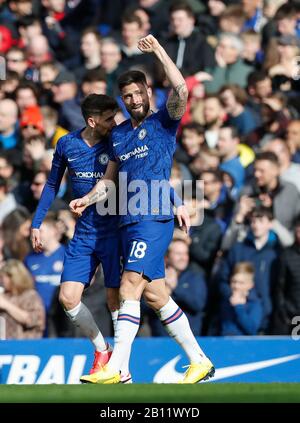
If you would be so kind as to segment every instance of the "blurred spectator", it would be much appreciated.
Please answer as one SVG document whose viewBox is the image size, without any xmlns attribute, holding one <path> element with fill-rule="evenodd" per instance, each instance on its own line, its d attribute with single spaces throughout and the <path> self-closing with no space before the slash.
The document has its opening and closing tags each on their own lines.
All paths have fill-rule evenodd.
<svg viewBox="0 0 300 423">
<path fill-rule="evenodd" d="M 24 263 L 32 275 L 35 281 L 35 288 L 39 294 L 43 302 L 47 314 L 50 308 L 54 295 L 55 289 L 60 283 L 61 274 L 63 269 L 63 263 L 65 247 L 59 243 L 59 233 L 54 215 L 50 215 L 46 216 L 40 228 L 41 234 L 41 239 L 43 251 L 40 253 L 33 252 L 26 256 Z"/>
<path fill-rule="evenodd" d="M 219 18 L 219 28 L 221 32 L 227 33 L 231 33 L 239 35 L 242 31 L 246 20 L 246 15 L 243 11 L 242 5 L 237 4 L 229 5 L 222 13 Z"/>
<path fill-rule="evenodd" d="M 247 100 L 247 96 L 246 91 L 236 84 L 230 84 L 222 87 L 219 93 L 221 101 L 228 116 L 227 122 L 230 126 L 234 126 L 237 130 L 240 136 L 242 136 L 247 134 L 253 130 L 258 126 L 258 121 L 255 116 L 251 109 L 246 106 Z"/>
<path fill-rule="evenodd" d="M 214 216 L 210 211 L 203 207 L 202 200 L 195 195 L 190 201 L 185 200 L 185 204 L 189 211 L 191 222 L 191 227 L 189 232 L 190 238 L 189 253 L 191 262 L 196 264 L 201 267 L 207 278 L 209 277 L 213 264 L 215 258 L 220 245 L 220 243 L 222 236 L 222 231 Z M 175 232 L 174 233 L 174 239 L 176 239 Z"/>
<path fill-rule="evenodd" d="M 185 78 L 186 85 L 189 93 L 185 112 L 181 120 L 181 126 L 185 125 L 192 122 L 192 116 L 194 108 L 198 100 L 201 104 L 203 102 L 201 101 L 205 96 L 205 89 L 203 83 L 206 80 L 211 80 L 212 78 L 208 73 L 199 71 L 195 74 L 191 76 Z M 180 127 L 179 130 L 180 132 Z"/>
<path fill-rule="evenodd" d="M 208 170 L 203 171 L 200 175 L 200 180 L 202 180 L 204 184 L 204 209 L 206 214 L 212 216 L 219 225 L 223 233 L 224 233 L 231 219 L 234 204 L 226 188 L 223 184 L 222 173 L 218 170 Z"/>
<path fill-rule="evenodd" d="M 202 146 L 206 145 L 204 137 L 204 128 L 200 124 L 196 123 L 192 123 L 185 125 L 182 129 L 182 142 L 181 140 L 182 148 L 178 146 L 175 156 L 176 160 L 181 163 L 188 165 L 197 155 L 200 151 Z"/>
<path fill-rule="evenodd" d="M 16 71 L 20 78 L 26 78 L 27 71 L 29 66 L 28 64 L 26 52 L 22 48 L 15 46 L 14 46 L 7 52 L 6 59 L 7 69 L 11 71 Z"/>
<path fill-rule="evenodd" d="M 35 105 L 36 106 L 31 106 L 25 107 L 22 111 L 20 115 L 20 128 L 23 145 L 33 137 L 35 136 L 38 137 L 44 134 L 43 117 L 39 106 Z"/>
<path fill-rule="evenodd" d="M 47 180 L 47 174 L 41 171 L 36 173 L 34 177 L 30 187 L 32 192 L 33 199 L 34 201 L 29 205 L 31 206 L 30 210 L 33 211 L 35 210 L 38 202 L 40 198 L 46 182 Z M 54 200 L 49 210 L 52 212 L 56 212 L 67 207 L 66 203 L 59 197 L 59 192 L 58 195 Z M 65 178 L 63 178 L 60 189 L 60 191 L 63 191 L 66 187 L 66 183 Z"/>
<path fill-rule="evenodd" d="M 287 144 L 291 153 L 293 162 L 300 163 L 300 120 L 293 120 L 288 123 L 287 130 Z"/>
<path fill-rule="evenodd" d="M 1 54 L 5 54 L 12 46 L 13 42 L 13 40 L 11 32 L 6 26 L 0 25 L 0 52 Z"/>
<path fill-rule="evenodd" d="M 27 50 L 29 65 L 29 71 L 30 79 L 35 82 L 39 82 L 39 69 L 42 63 L 47 62 L 53 59 L 48 40 L 44 35 L 38 35 L 33 38 L 29 39 Z"/>
<path fill-rule="evenodd" d="M 263 321 L 259 329 L 268 330 L 269 326 L 272 309 L 272 293 L 277 280 L 277 271 L 278 249 L 277 238 L 272 229 L 272 213 L 265 208 L 256 208 L 251 213 L 251 229 L 244 241 L 235 243 L 226 256 L 222 261 L 216 277 L 221 295 L 224 300 L 229 299 L 232 295 L 229 283 L 231 273 L 234 267 L 238 262 L 245 261 L 251 262 L 255 268 L 255 288 L 262 301 L 263 309 Z"/>
<path fill-rule="evenodd" d="M 264 27 L 262 31 L 263 43 L 264 49 L 268 44 L 271 38 L 282 35 L 297 35 L 297 12 L 294 1 L 291 2 L 287 1 L 277 0 L 272 2 L 272 6 L 276 9 L 275 14 L 272 10 L 272 15 L 269 21 Z"/>
<path fill-rule="evenodd" d="M 103 38 L 101 42 L 100 52 L 101 62 L 101 68 L 105 71 L 106 75 L 107 89 L 107 95 L 115 96 L 119 94 L 117 86 L 117 80 L 122 68 L 120 63 L 122 58 L 121 54 L 121 50 L 119 44 L 112 38 Z"/>
<path fill-rule="evenodd" d="M 299 91 L 297 60 L 300 50 L 300 40 L 296 36 L 288 35 L 282 35 L 276 40 L 272 40 L 266 53 L 266 58 L 264 63 L 264 67 L 268 72 L 272 80 L 273 89 L 282 91 L 283 92 L 288 92 L 290 96 L 292 91 Z"/>
<path fill-rule="evenodd" d="M 0 82 L 0 98 L 13 98 L 14 96 L 15 91 L 17 88 L 20 82 L 20 78 L 18 74 L 14 71 L 7 70 L 6 73 L 6 79 L 1 81 Z"/>
<path fill-rule="evenodd" d="M 8 181 L 0 175 L 0 226 L 2 223 L 4 218 L 11 212 L 17 208 L 17 205 L 16 200 L 13 194 L 8 191 Z"/>
<path fill-rule="evenodd" d="M 247 83 L 248 91 L 249 95 L 247 104 L 255 111 L 258 117 L 260 117 L 261 111 L 261 105 L 263 104 L 264 100 L 268 98 L 272 93 L 272 84 L 271 79 L 268 74 L 264 71 L 254 71 L 249 74 Z"/>
<path fill-rule="evenodd" d="M 265 151 L 269 151 L 273 152 L 277 156 L 279 163 L 279 174 L 280 180 L 289 182 L 296 186 L 300 195 L 300 164 L 298 164 L 291 162 L 291 155 L 287 143 L 282 139 L 275 139 L 268 142 L 265 146 L 263 150 Z"/>
<path fill-rule="evenodd" d="M 293 223 L 295 219 L 300 213 L 300 198 L 297 188 L 292 184 L 288 182 L 279 180 L 279 174 L 280 170 L 277 156 L 271 152 L 262 152 L 257 155 L 254 165 L 254 181 L 243 189 L 243 194 L 254 198 L 256 203 L 272 209 L 274 217 L 273 225 L 273 229 L 281 240 L 285 239 L 284 245 L 290 245 L 293 241 Z M 288 203 L 289 207 L 285 207 Z"/>
<path fill-rule="evenodd" d="M 84 97 L 90 94 L 106 94 L 107 87 L 106 76 L 104 72 L 101 68 L 97 69 L 94 69 L 88 70 L 82 80 L 81 89 L 82 93 Z"/>
<path fill-rule="evenodd" d="M 48 148 L 55 147 L 56 144 L 60 137 L 61 137 L 69 132 L 58 124 L 58 112 L 53 108 L 49 106 L 42 106 L 41 111 L 43 118 L 43 123 L 45 132 L 46 140 L 46 147 Z"/>
<path fill-rule="evenodd" d="M 263 56 L 263 52 L 261 48 L 261 34 L 252 30 L 241 33 L 241 38 L 244 45 L 242 55 L 244 62 L 256 69 L 260 69 L 262 63 L 264 58 Z"/>
<path fill-rule="evenodd" d="M 6 262 L 0 270 L 1 283 L 4 288 L 4 293 L 0 295 L 0 316 L 4 318 L 6 324 L 5 329 L 6 335 L 6 339 L 28 339 L 41 338 L 44 329 L 45 321 L 45 314 L 41 299 L 34 289 L 32 278 L 22 262 L 12 259 Z"/>
<path fill-rule="evenodd" d="M 182 2 L 171 4 L 170 11 L 171 35 L 162 42 L 167 52 L 185 77 L 186 76 L 192 75 L 197 72 L 214 66 L 215 62 L 212 49 L 203 36 L 195 26 L 195 17 L 193 11 L 187 3 Z"/>
<path fill-rule="evenodd" d="M 16 102 L 19 108 L 20 112 L 22 112 L 25 108 L 38 105 L 38 98 L 39 94 L 37 86 L 32 82 L 26 81 L 24 82 L 20 82 L 16 90 Z"/>
<path fill-rule="evenodd" d="M 206 302 L 207 292 L 205 279 L 201 270 L 194 264 L 189 264 L 189 259 L 188 246 L 186 242 L 182 240 L 173 240 L 169 247 L 167 255 L 166 280 L 166 284 L 170 294 L 179 307 L 184 309 L 192 330 L 196 336 L 201 335 L 203 312 Z M 149 322 L 153 336 L 165 336 L 166 334 L 161 322 L 154 313 L 150 309 L 149 314 Z"/>
<path fill-rule="evenodd" d="M 43 90 L 51 90 L 51 87 L 54 80 L 60 71 L 60 67 L 57 63 L 52 60 L 48 60 L 50 61 L 43 61 L 40 66 L 39 69 L 39 81 L 42 86 Z"/>
<path fill-rule="evenodd" d="M 81 113 L 79 95 L 74 74 L 68 71 L 61 71 L 56 77 L 53 83 L 52 89 L 54 102 L 59 105 L 59 117 L 58 124 L 70 131 L 76 130 L 81 128 L 85 126 L 84 120 Z"/>
<path fill-rule="evenodd" d="M 143 54 L 137 47 L 138 40 L 142 37 L 143 31 L 143 27 L 141 19 L 137 16 L 133 15 L 123 15 L 122 20 L 121 34 L 122 36 L 121 44 L 122 58 L 122 65 L 124 68 L 124 70 L 128 70 L 130 67 L 134 67 L 138 65 L 144 65 L 151 68 L 153 64 L 152 58 L 148 55 Z"/>
<path fill-rule="evenodd" d="M 245 139 L 245 143 L 250 146 L 254 148 L 262 147 L 265 143 L 271 139 L 276 138 L 280 138 L 284 137 L 288 123 L 289 119 L 285 114 L 283 109 L 283 105 L 282 98 L 280 99 L 274 95 L 269 98 L 264 100 L 260 108 L 261 118 L 262 124 L 257 128 L 248 134 Z"/>
<path fill-rule="evenodd" d="M 20 18 L 24 16 L 32 15 L 33 9 L 33 4 L 32 0 L 8 0 L 8 4 L 9 8 L 13 13 L 13 14 L 16 19 Z"/>
<path fill-rule="evenodd" d="M 230 126 L 225 126 L 220 128 L 219 135 L 217 146 L 222 161 L 219 169 L 227 173 L 232 177 L 233 181 L 233 187 L 231 193 L 232 198 L 236 198 L 242 187 L 244 183 L 245 175 L 245 170 L 242 164 L 240 156 L 238 147 L 240 140 L 237 131 L 234 127 Z"/>
<path fill-rule="evenodd" d="M 17 21 L 18 30 L 20 37 L 18 45 L 22 47 L 23 48 L 27 48 L 31 39 L 35 38 L 37 36 L 42 35 L 42 25 L 38 17 L 37 17 L 33 15 L 27 15 L 17 20 L 19 21 Z"/>
<path fill-rule="evenodd" d="M 57 226 L 60 236 L 60 242 L 65 245 L 66 244 L 72 239 L 75 231 L 76 220 L 70 211 L 70 210 L 66 209 L 62 209 L 58 211 L 57 216 Z"/>
<path fill-rule="evenodd" d="M 263 313 L 262 303 L 255 290 L 254 285 L 254 276 L 255 270 L 253 264 L 250 262 L 239 262 L 234 267 L 230 279 L 231 296 L 228 298 L 224 298 L 220 306 L 221 334 L 223 336 L 248 335 L 256 335 L 262 323 Z"/>
<path fill-rule="evenodd" d="M 26 255 L 29 253 L 30 249 L 29 237 L 30 233 L 30 215 L 26 208 L 20 206 L 6 216 L 2 223 L 3 236 L 4 242 L 4 254 L 7 259 L 14 258 L 23 261 Z"/>
<path fill-rule="evenodd" d="M 199 18 L 198 18 L 201 30 L 203 26 L 205 27 L 203 31 L 205 31 L 205 34 L 213 35 L 217 34 L 217 33 L 219 29 L 219 21 L 220 17 L 222 14 L 226 9 L 228 1 L 226 0 L 208 0 L 207 4 L 208 10 L 209 13 L 203 17 L 200 14 Z"/>
<path fill-rule="evenodd" d="M 165 32 L 168 26 L 170 21 L 169 14 L 169 3 L 164 0 L 138 0 L 138 5 L 139 3 L 140 8 L 145 9 L 148 14 L 150 18 L 151 28 L 151 33 L 158 35 L 160 35 Z"/>
<path fill-rule="evenodd" d="M 18 178 L 16 172 L 14 172 L 14 167 L 10 158 L 10 152 L 4 150 L 0 151 L 0 177 L 6 180 L 8 191 L 12 191 L 14 189 L 18 182 Z"/>
<path fill-rule="evenodd" d="M 189 166 L 191 171 L 195 178 L 199 178 L 200 175 L 203 171 L 208 170 L 214 170 L 218 168 L 220 163 L 220 157 L 218 151 L 214 149 L 203 148 L 194 159 Z"/>
<path fill-rule="evenodd" d="M 221 34 L 216 50 L 215 57 L 217 65 L 213 68 L 206 67 L 204 70 L 212 75 L 212 81 L 205 82 L 206 92 L 211 93 L 218 92 L 223 85 L 235 83 L 244 88 L 247 84 L 247 78 L 253 69 L 252 67 L 244 63 L 241 57 L 243 49 L 243 43 L 240 37 L 234 34 L 228 33 Z"/>
<path fill-rule="evenodd" d="M 142 23 L 142 29 L 143 37 L 147 36 L 150 33 L 152 33 L 151 28 L 150 15 L 147 9 L 137 6 L 132 6 L 134 7 L 130 7 L 125 10 L 125 14 L 130 13 L 134 15 L 139 17 Z"/>
<path fill-rule="evenodd" d="M 9 149 L 14 148 L 19 145 L 19 141 L 20 139 L 19 134 L 17 129 L 18 113 L 18 109 L 16 104 L 14 100 L 8 99 L 0 100 L 0 144 L 1 148 L 5 149 Z"/>
<path fill-rule="evenodd" d="M 261 0 L 242 0 L 241 2 L 243 9 L 244 12 L 247 18 L 243 30 L 250 30 L 248 29 L 255 30 L 256 32 L 260 31 L 265 22 L 262 11 L 262 4 Z"/>
<path fill-rule="evenodd" d="M 90 27 L 85 29 L 81 35 L 80 49 L 81 51 L 83 62 L 80 67 L 76 68 L 74 72 L 78 81 L 81 82 L 87 71 L 93 69 L 99 69 L 101 64 L 101 57 L 100 53 L 101 47 L 101 37 L 96 27 Z"/>
<path fill-rule="evenodd" d="M 73 58 L 76 54 L 76 44 L 75 44 L 79 37 L 75 39 L 74 32 L 70 27 L 68 32 L 64 26 L 64 19 L 65 17 L 67 22 L 67 17 L 65 13 L 66 4 L 66 0 L 55 1 L 57 0 L 43 0 L 44 11 L 43 9 L 44 15 L 42 23 L 42 29 L 43 33 L 48 39 L 51 50 L 56 52 L 55 53 L 57 60 L 67 64 L 68 60 Z M 76 3 L 80 5 L 80 1 Z M 83 15 L 81 19 L 85 19 Z"/>
<path fill-rule="evenodd" d="M 294 245 L 284 250 L 281 255 L 280 259 L 279 276 L 275 291 L 275 300 L 274 317 L 272 327 L 272 334 L 277 335 L 290 335 L 294 326 L 292 323 L 293 316 L 300 316 L 300 221 L 298 217 L 295 223 L 295 241 Z"/>
<path fill-rule="evenodd" d="M 203 122 L 205 129 L 205 139 L 209 147 L 212 148 L 216 147 L 218 140 L 219 134 L 219 130 L 223 124 L 225 119 L 225 112 L 221 103 L 219 96 L 213 94 L 208 96 L 204 99 L 203 108 Z"/>
</svg>

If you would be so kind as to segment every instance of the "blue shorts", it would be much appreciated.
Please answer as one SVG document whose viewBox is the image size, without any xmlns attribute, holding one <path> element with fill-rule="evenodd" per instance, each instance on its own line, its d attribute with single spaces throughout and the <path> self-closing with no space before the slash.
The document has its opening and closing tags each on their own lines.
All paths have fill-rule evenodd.
<svg viewBox="0 0 300 423">
<path fill-rule="evenodd" d="M 82 238 L 75 235 L 73 239 L 69 243 L 66 249 L 64 260 L 64 268 L 61 278 L 61 282 L 71 281 L 80 282 L 88 286 L 92 279 L 99 264 L 101 263 L 104 274 L 105 287 L 114 288 L 119 288 L 120 284 L 121 269 L 120 256 L 121 250 L 120 237 L 114 237 L 99 239 Z"/>
<path fill-rule="evenodd" d="M 172 219 L 166 221 L 143 221 L 127 225 L 121 228 L 121 236 L 124 261 L 124 270 L 130 271 L 134 271 L 139 273 L 143 273 L 145 277 L 151 281 L 157 279 L 164 278 L 165 274 L 165 265 L 164 260 L 165 254 L 173 236 L 174 224 L 174 220 Z"/>
</svg>

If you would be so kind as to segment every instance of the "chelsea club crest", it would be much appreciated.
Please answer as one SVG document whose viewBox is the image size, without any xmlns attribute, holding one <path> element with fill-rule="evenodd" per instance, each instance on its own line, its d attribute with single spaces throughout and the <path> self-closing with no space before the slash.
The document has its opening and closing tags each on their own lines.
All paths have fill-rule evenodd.
<svg viewBox="0 0 300 423">
<path fill-rule="evenodd" d="M 109 158 L 108 154 L 101 154 L 99 157 L 99 163 L 103 165 L 107 165 L 109 160 Z"/>
<path fill-rule="evenodd" d="M 145 137 L 147 133 L 146 128 L 145 130 L 144 128 L 140 130 L 138 136 L 139 140 L 143 140 Z"/>
</svg>

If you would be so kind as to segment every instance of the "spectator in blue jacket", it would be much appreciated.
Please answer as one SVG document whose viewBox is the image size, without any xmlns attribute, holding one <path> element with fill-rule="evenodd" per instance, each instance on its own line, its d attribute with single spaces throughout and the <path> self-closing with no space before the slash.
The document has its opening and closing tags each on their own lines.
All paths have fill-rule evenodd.
<svg viewBox="0 0 300 423">
<path fill-rule="evenodd" d="M 221 322 L 221 335 L 224 336 L 247 335 L 256 335 L 261 325 L 263 316 L 263 310 L 262 303 L 255 290 L 254 285 L 254 278 L 255 270 L 253 264 L 249 262 L 238 262 L 234 268 L 230 280 L 230 286 L 231 294 L 229 298 L 223 298 L 221 302 L 220 312 Z"/>
<path fill-rule="evenodd" d="M 230 275 L 234 267 L 238 262 L 245 261 L 251 262 L 255 268 L 255 287 L 258 294 L 262 298 L 263 312 L 263 320 L 260 329 L 265 331 L 268 330 L 272 308 L 272 294 L 277 278 L 278 242 L 277 235 L 271 230 L 272 224 L 272 213 L 267 207 L 256 207 L 250 214 L 250 230 L 246 238 L 241 242 L 236 242 L 228 252 L 227 256 L 223 260 L 217 274 L 217 281 L 222 298 L 230 298 L 231 292 L 229 281 Z"/>
</svg>

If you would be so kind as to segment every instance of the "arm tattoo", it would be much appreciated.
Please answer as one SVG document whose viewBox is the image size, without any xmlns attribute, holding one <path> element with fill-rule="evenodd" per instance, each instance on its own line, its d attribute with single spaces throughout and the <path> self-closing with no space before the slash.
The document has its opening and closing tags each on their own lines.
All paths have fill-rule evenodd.
<svg viewBox="0 0 300 423">
<path fill-rule="evenodd" d="M 180 119 L 183 115 L 186 109 L 187 100 L 188 94 L 187 88 L 185 83 L 182 83 L 177 86 L 172 90 L 167 102 L 167 108 L 169 115 L 172 119 Z"/>
<path fill-rule="evenodd" d="M 97 186 L 95 192 L 88 195 L 88 205 L 91 205 L 99 201 L 100 201 L 104 200 L 107 196 L 107 192 L 104 184 L 98 188 Z"/>
</svg>

